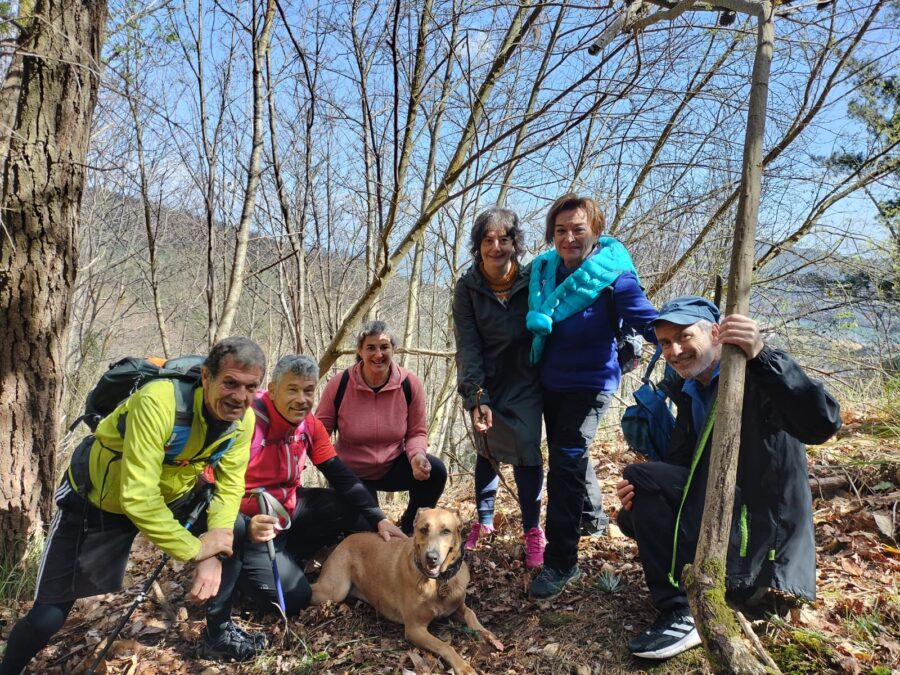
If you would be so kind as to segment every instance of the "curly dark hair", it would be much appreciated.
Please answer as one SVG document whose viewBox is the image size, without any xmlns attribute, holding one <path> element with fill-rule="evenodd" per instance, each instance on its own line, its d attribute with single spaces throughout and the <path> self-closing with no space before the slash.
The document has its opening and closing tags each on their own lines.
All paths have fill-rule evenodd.
<svg viewBox="0 0 900 675">
<path fill-rule="evenodd" d="M 497 207 L 490 207 L 476 217 L 470 235 L 470 251 L 475 261 L 480 263 L 482 259 L 480 251 L 480 246 L 488 231 L 493 230 L 505 230 L 507 236 L 512 238 L 516 258 L 524 248 L 524 237 L 518 217 L 514 212 L 508 209 Z"/>
</svg>

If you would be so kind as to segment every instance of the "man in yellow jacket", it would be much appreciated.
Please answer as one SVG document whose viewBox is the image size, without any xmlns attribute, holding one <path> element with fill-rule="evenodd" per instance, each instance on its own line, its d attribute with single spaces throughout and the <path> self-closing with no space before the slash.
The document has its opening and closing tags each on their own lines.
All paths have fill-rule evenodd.
<svg viewBox="0 0 900 675">
<path fill-rule="evenodd" d="M 180 381 L 156 379 L 140 388 L 98 424 L 89 453 L 90 487 L 76 483 L 71 467 L 56 493 L 58 510 L 52 521 L 38 575 L 36 599 L 31 611 L 13 627 L 0 668 L 0 675 L 18 674 L 62 626 L 76 599 L 120 590 L 132 542 L 138 531 L 173 559 L 197 563 L 188 600 L 204 602 L 217 594 L 221 575 L 221 556 L 232 556 L 233 527 L 244 490 L 244 477 L 255 420 L 250 406 L 267 370 L 264 351 L 249 338 L 233 337 L 222 340 L 212 348 L 202 367 L 200 386 L 182 396 L 191 403 L 188 411 L 178 409 Z M 216 488 L 207 511 L 206 531 L 197 537 L 178 522 L 192 507 L 192 490 L 207 464 L 215 464 Z M 207 629 L 226 644 L 262 646 L 265 638 L 246 634 L 231 623 Z"/>
</svg>

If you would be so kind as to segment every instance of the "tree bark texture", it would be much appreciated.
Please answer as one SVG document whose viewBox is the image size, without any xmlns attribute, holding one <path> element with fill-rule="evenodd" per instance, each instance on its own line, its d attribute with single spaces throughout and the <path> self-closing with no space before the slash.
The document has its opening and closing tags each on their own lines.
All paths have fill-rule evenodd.
<svg viewBox="0 0 900 675">
<path fill-rule="evenodd" d="M 100 54 L 107 16 L 106 0 L 40 0 L 34 5 L 33 16 L 17 41 L 17 50 L 6 77 L 19 79 L 7 155 L 3 158 L 0 209 L 0 345 L 0 488 L 0 555 L 10 560 L 20 560 L 27 542 L 49 520 L 56 477 L 55 459 L 64 376 L 65 342 L 77 265 L 78 215 L 83 190 L 85 158 L 99 83 Z"/>
<path fill-rule="evenodd" d="M 256 20 L 254 21 L 253 56 L 252 142 L 241 214 L 237 229 L 236 240 L 226 298 L 220 319 L 214 334 L 214 341 L 218 341 L 230 335 L 239 304 L 243 288 L 246 259 L 258 185 L 260 180 L 261 164 L 263 149 L 264 71 L 264 66 L 269 47 L 276 6 L 275 0 L 266 0 L 261 29 L 258 39 L 255 33 Z"/>
<path fill-rule="evenodd" d="M 767 669 L 747 649 L 740 636 L 740 629 L 733 614 L 724 601 L 726 560 L 732 516 L 741 431 L 741 420 L 746 367 L 746 358 L 741 348 L 725 344 L 721 358 L 718 390 L 717 417 L 713 433 L 710 466 L 703 516 L 694 565 L 684 572 L 689 603 L 713 669 L 721 673 L 764 673 Z M 743 159 L 742 176 L 731 262 L 726 314 L 748 314 L 752 271 L 755 255 L 755 235 L 758 216 L 761 186 L 765 121 L 769 79 L 774 43 L 773 7 L 769 1 L 754 3 L 758 21 L 757 48 L 754 62 Z"/>
</svg>

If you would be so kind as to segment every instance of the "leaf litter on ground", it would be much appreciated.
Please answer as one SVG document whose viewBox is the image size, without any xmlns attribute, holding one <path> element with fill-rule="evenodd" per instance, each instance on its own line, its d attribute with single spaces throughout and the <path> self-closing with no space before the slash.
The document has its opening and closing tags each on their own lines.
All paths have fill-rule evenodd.
<svg viewBox="0 0 900 675">
<path fill-rule="evenodd" d="M 856 429 L 845 429 L 840 438 L 810 451 L 810 475 L 847 483 L 830 498 L 814 495 L 819 597 L 814 604 L 797 607 L 776 597 L 761 616 L 748 616 L 761 641 L 785 673 L 895 673 L 900 659 L 900 547 L 897 540 L 900 493 L 900 441 L 867 436 Z M 581 540 L 578 560 L 584 576 L 552 602 L 533 603 L 526 594 L 531 575 L 524 565 L 517 504 L 502 489 L 497 497 L 496 535 L 482 541 L 467 558 L 472 579 L 467 600 L 484 625 L 497 635 L 506 650 L 497 652 L 466 628 L 447 619 L 433 623 L 432 632 L 451 643 L 481 673 L 710 673 L 700 650 L 693 650 L 659 665 L 629 656 L 626 642 L 654 618 L 635 545 L 612 524 L 607 536 Z M 158 599 L 151 596 L 138 608 L 98 673 L 156 674 L 283 673 L 404 673 L 449 672 L 435 655 L 416 648 L 403 638 L 403 627 L 383 619 L 362 602 L 307 609 L 286 623 L 272 615 L 258 616 L 238 605 L 235 618 L 245 629 L 265 631 L 272 645 L 257 660 L 242 664 L 224 664 L 198 659 L 197 648 L 204 621 L 203 610 L 183 602 L 190 580 L 190 566 L 171 562 L 159 580 L 164 601 L 175 607 L 176 621 L 167 620 Z M 125 592 L 78 601 L 61 631 L 30 666 L 31 672 L 53 674 L 83 672 L 159 559 L 159 552 L 139 537 L 130 560 Z M 639 460 L 618 439 L 596 444 L 592 450 L 609 514 L 617 507 L 614 486 L 626 464 Z M 474 517 L 472 479 L 462 475 L 446 492 L 440 505 L 458 509 L 466 522 Z M 16 617 L 26 612 L 31 602 L 0 607 L 0 634 L 5 641 Z"/>
</svg>

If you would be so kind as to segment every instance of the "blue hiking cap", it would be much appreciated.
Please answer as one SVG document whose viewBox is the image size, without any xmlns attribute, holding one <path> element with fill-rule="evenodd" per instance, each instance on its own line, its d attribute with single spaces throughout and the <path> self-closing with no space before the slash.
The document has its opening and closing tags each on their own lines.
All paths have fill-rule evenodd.
<svg viewBox="0 0 900 675">
<path fill-rule="evenodd" d="M 671 300 L 663 305 L 659 311 L 658 317 L 653 322 L 654 326 L 662 320 L 673 324 L 686 326 L 691 325 L 701 320 L 705 320 L 714 323 L 718 323 L 720 315 L 718 308 L 711 301 L 699 296 L 681 296 Z"/>
</svg>

